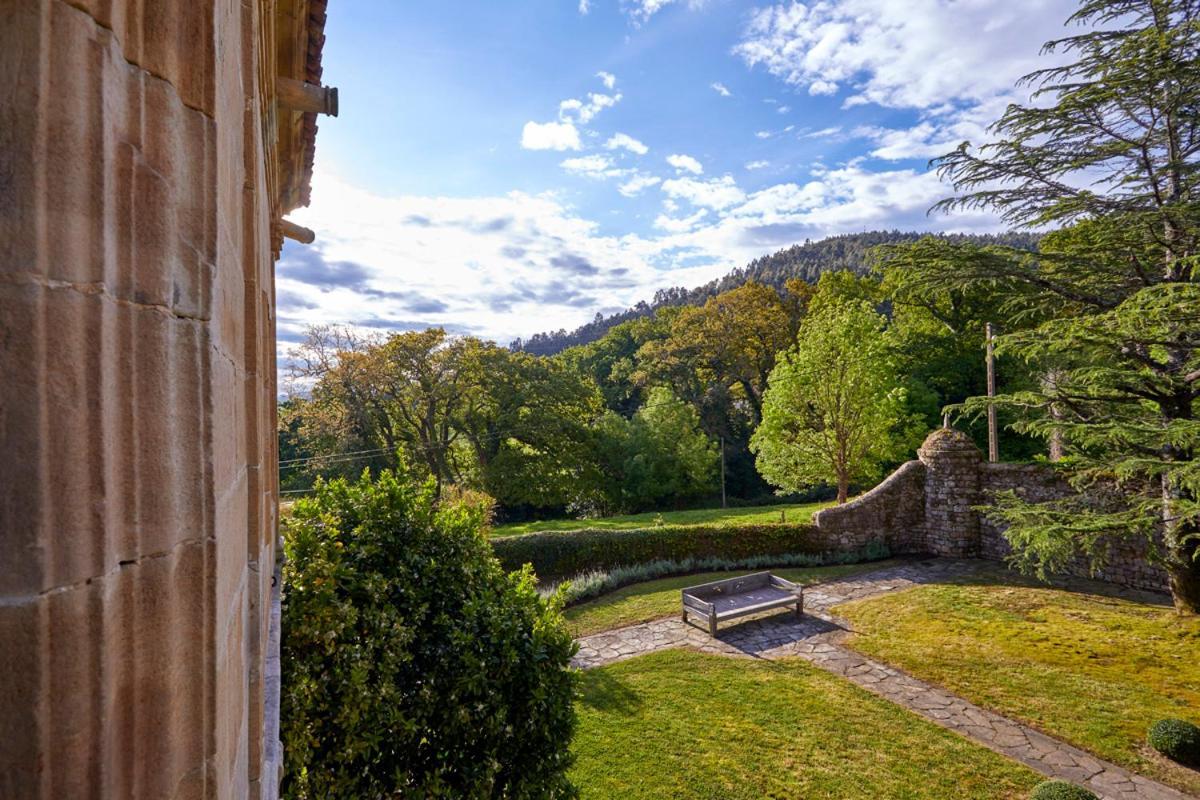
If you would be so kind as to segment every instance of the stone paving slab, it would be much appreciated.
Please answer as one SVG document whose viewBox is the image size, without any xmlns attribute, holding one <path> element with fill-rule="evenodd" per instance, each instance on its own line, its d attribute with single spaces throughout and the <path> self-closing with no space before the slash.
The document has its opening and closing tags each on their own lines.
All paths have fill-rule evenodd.
<svg viewBox="0 0 1200 800">
<path fill-rule="evenodd" d="M 715 639 L 700 627 L 677 618 L 662 619 L 583 637 L 573 664 L 583 669 L 606 665 L 658 650 L 680 647 L 738 658 L 802 658 L 951 730 L 972 739 L 1047 776 L 1082 784 L 1105 800 L 1188 800 L 1189 795 L 1132 773 L 1024 725 L 977 706 L 960 697 L 838 644 L 848 631 L 846 623 L 831 616 L 830 608 L 843 602 L 970 575 L 987 568 L 987 562 L 947 559 L 911 562 L 805 588 L 805 616 L 798 621 L 791 610 L 767 612 L 721 630 Z"/>
</svg>

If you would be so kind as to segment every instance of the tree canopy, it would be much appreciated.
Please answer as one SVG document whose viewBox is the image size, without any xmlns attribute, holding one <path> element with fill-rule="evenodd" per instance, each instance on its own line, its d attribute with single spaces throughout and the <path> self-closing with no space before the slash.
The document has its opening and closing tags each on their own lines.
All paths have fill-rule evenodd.
<svg viewBox="0 0 1200 800">
<path fill-rule="evenodd" d="M 802 325 L 795 347 L 784 354 L 771 374 L 763 409 L 763 420 L 750 442 L 762 474 L 775 485 L 794 491 L 823 480 L 837 485 L 837 502 L 845 502 L 851 482 L 876 477 L 883 463 L 896 457 L 908 443 L 907 429 L 915 422 L 908 417 L 892 351 L 885 333 L 886 318 L 876 313 L 869 302 L 851 301 L 827 305 L 815 311 Z"/>
</svg>

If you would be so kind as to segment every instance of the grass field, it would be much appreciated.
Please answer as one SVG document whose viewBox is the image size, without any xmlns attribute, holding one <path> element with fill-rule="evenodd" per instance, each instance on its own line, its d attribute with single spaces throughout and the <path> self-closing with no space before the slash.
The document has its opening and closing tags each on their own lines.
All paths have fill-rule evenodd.
<svg viewBox="0 0 1200 800">
<path fill-rule="evenodd" d="M 661 800 L 759 800 L 763 798 L 945 800 L 1021 798 L 1040 778 L 1024 767 L 799 660 L 746 661 L 679 650 L 654 653 L 584 673 L 578 707 L 581 722 L 572 748 L 578 759 L 570 774 L 584 799 Z"/>
<path fill-rule="evenodd" d="M 624 587 L 592 600 L 566 609 L 565 616 L 574 635 L 580 636 L 677 614 L 680 609 L 680 590 L 688 586 L 736 576 L 740 571 L 729 571 L 697 574 L 653 580 Z M 892 562 L 876 562 L 858 564 L 772 569 L 774 573 L 794 582 L 809 584 L 850 574 L 878 569 Z M 753 570 L 742 570 L 747 573 Z"/>
<path fill-rule="evenodd" d="M 708 509 L 656 512 L 596 519 L 580 519 L 556 520 L 515 523 L 497 526 L 493 531 L 493 536 L 504 536 L 535 532 L 580 530 L 592 528 L 613 529 L 627 529 L 653 527 L 661 516 L 663 524 L 680 525 L 705 524 L 763 524 L 783 521 L 801 523 L 810 521 L 812 514 L 830 503 L 809 503 L 805 504 L 788 504 L 722 509 Z"/>
<path fill-rule="evenodd" d="M 850 646 L 1001 713 L 1020 720 L 1139 773 L 1200 795 L 1200 773 L 1174 764 L 1156 755 L 1145 744 L 1146 729 L 1158 718 L 1179 717 L 1200 723 L 1200 620 L 1179 617 L 1169 607 L 1020 583 L 998 573 L 994 583 L 925 586 L 840 606 L 836 611 L 851 621 L 856 632 Z"/>
</svg>

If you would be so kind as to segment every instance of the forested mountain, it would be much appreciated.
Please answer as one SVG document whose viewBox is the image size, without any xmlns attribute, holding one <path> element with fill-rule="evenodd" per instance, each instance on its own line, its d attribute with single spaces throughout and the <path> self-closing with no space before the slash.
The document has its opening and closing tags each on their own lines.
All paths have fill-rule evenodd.
<svg viewBox="0 0 1200 800">
<path fill-rule="evenodd" d="M 845 270 L 861 275 L 869 272 L 868 252 L 876 245 L 913 242 L 929 234 L 914 232 L 888 231 L 872 231 L 831 237 L 814 242 L 810 240 L 756 259 L 720 278 L 695 288 L 674 287 L 657 291 L 651 302 L 642 301 L 629 309 L 606 317 L 599 314 L 590 322 L 572 331 L 561 330 L 535 334 L 527 340 L 517 339 L 511 345 L 512 349 L 538 355 L 553 355 L 567 348 L 595 341 L 616 325 L 637 318 L 650 316 L 657 309 L 668 306 L 702 305 L 710 298 L 752 280 L 781 290 L 788 279 L 799 278 L 814 284 L 822 272 Z M 1033 250 L 1038 240 L 1037 234 L 1010 233 L 995 235 L 942 234 L 937 236 L 949 242 L 970 242 L 982 245 L 996 244 Z"/>
</svg>

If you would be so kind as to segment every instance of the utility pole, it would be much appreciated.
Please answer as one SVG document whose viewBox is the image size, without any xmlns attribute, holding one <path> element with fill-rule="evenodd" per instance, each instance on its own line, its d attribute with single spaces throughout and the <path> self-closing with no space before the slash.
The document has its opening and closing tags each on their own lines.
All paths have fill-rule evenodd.
<svg viewBox="0 0 1200 800">
<path fill-rule="evenodd" d="M 993 337 L 993 327 L 990 322 L 985 325 L 986 339 L 986 355 L 987 393 L 989 400 L 987 411 L 988 443 L 988 462 L 998 462 L 998 437 L 996 409 L 994 403 L 996 392 Z"/>
<path fill-rule="evenodd" d="M 722 508 L 726 508 L 726 487 L 725 454 L 724 437 L 720 436 L 720 441 L 721 481 L 721 486 Z"/>
</svg>

